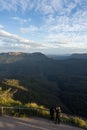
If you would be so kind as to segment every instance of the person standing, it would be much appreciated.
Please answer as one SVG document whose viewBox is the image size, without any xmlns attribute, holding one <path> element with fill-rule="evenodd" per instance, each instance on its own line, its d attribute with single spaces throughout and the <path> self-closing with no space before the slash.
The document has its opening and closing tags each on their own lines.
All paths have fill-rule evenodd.
<svg viewBox="0 0 87 130">
<path fill-rule="evenodd" d="M 53 120 L 54 120 L 54 116 L 55 110 L 52 106 L 50 109 L 50 119 Z"/>
<path fill-rule="evenodd" d="M 58 107 L 56 107 L 56 117 L 55 122 L 56 124 L 60 124 L 61 120 L 61 109 L 58 105 Z"/>
</svg>

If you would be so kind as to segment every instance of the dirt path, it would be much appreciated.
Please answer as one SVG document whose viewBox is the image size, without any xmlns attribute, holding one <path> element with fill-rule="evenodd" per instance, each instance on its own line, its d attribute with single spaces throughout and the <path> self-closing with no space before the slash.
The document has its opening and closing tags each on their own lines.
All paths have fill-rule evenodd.
<svg viewBox="0 0 87 130">
<path fill-rule="evenodd" d="M 54 123 L 48 120 L 40 118 L 18 118 L 14 117 L 4 116 L 5 117 L 0 117 L 0 130 L 84 130 L 79 128 L 78 128 L 62 124 L 58 125 L 59 124 L 54 124 Z"/>
</svg>

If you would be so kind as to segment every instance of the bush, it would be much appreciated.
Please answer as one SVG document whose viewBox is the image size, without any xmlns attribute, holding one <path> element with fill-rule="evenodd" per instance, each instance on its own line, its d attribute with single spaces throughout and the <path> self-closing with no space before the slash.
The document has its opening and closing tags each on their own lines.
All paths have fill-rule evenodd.
<svg viewBox="0 0 87 130">
<path fill-rule="evenodd" d="M 45 117 L 49 117 L 49 113 L 48 109 L 41 105 L 39 105 L 35 103 L 29 103 L 24 106 L 28 108 L 28 112 L 30 116 L 36 116 Z"/>
<path fill-rule="evenodd" d="M 86 121 L 85 121 L 82 119 L 78 117 L 70 117 L 70 121 L 71 123 L 76 125 L 77 126 L 87 128 L 87 124 Z"/>
</svg>

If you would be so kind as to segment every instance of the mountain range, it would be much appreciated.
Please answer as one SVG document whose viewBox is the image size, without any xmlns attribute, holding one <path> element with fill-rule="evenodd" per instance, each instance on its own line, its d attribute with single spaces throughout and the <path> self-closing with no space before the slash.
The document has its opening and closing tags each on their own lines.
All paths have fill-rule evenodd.
<svg viewBox="0 0 87 130">
<path fill-rule="evenodd" d="M 74 54 L 67 56 L 67 58 L 58 58 L 54 58 L 54 56 L 47 56 L 41 53 L 30 53 L 14 52 L 11 52 L 7 53 L 0 53 L 0 85 L 2 88 L 4 90 L 8 88 L 12 88 L 12 90 L 17 90 L 17 91 L 14 95 L 14 99 L 17 100 L 21 101 L 22 103 L 35 102 L 39 104 L 41 104 L 49 108 L 52 106 L 55 106 L 60 105 L 62 109 L 62 111 L 67 113 L 84 116 L 86 117 L 87 115 L 87 109 L 86 111 L 87 105 L 87 54 Z"/>
<path fill-rule="evenodd" d="M 87 53 L 81 53 L 83 54 L 77 53 L 73 53 L 75 54 L 71 54 L 59 55 L 53 55 L 55 54 L 51 55 L 53 54 L 47 56 L 50 58 L 57 59 L 58 60 L 71 59 L 71 58 L 76 59 L 87 59 Z"/>
</svg>

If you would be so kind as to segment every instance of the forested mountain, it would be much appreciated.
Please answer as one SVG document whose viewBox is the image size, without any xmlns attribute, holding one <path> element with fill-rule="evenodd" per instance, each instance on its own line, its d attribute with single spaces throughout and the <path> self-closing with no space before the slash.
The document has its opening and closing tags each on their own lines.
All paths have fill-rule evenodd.
<svg viewBox="0 0 87 130">
<path fill-rule="evenodd" d="M 48 57 L 54 59 L 59 60 L 72 59 L 87 59 L 87 53 L 79 54 L 80 53 L 75 53 L 73 54 L 69 55 L 71 54 L 61 55 L 48 55 Z"/>
<path fill-rule="evenodd" d="M 23 103 L 34 102 L 41 104 L 42 104 L 47 107 L 55 106 L 57 105 L 61 105 L 63 111 L 69 113 L 83 116 L 87 116 L 87 109 L 86 111 L 87 105 L 87 59 L 85 58 L 77 58 L 70 56 L 72 57 L 67 59 L 61 60 L 57 60 L 49 58 L 43 54 L 41 53 L 34 53 L 30 54 L 26 53 L 18 53 L 14 52 L 16 53 L 1 53 L 0 56 L 0 86 L 1 86 L 3 90 L 10 88 L 13 90 L 17 91 L 14 95 L 14 99 L 23 102 Z"/>
<path fill-rule="evenodd" d="M 87 59 L 87 53 L 80 54 L 76 53 L 77 54 L 72 54 L 70 58 L 83 59 Z"/>
</svg>

